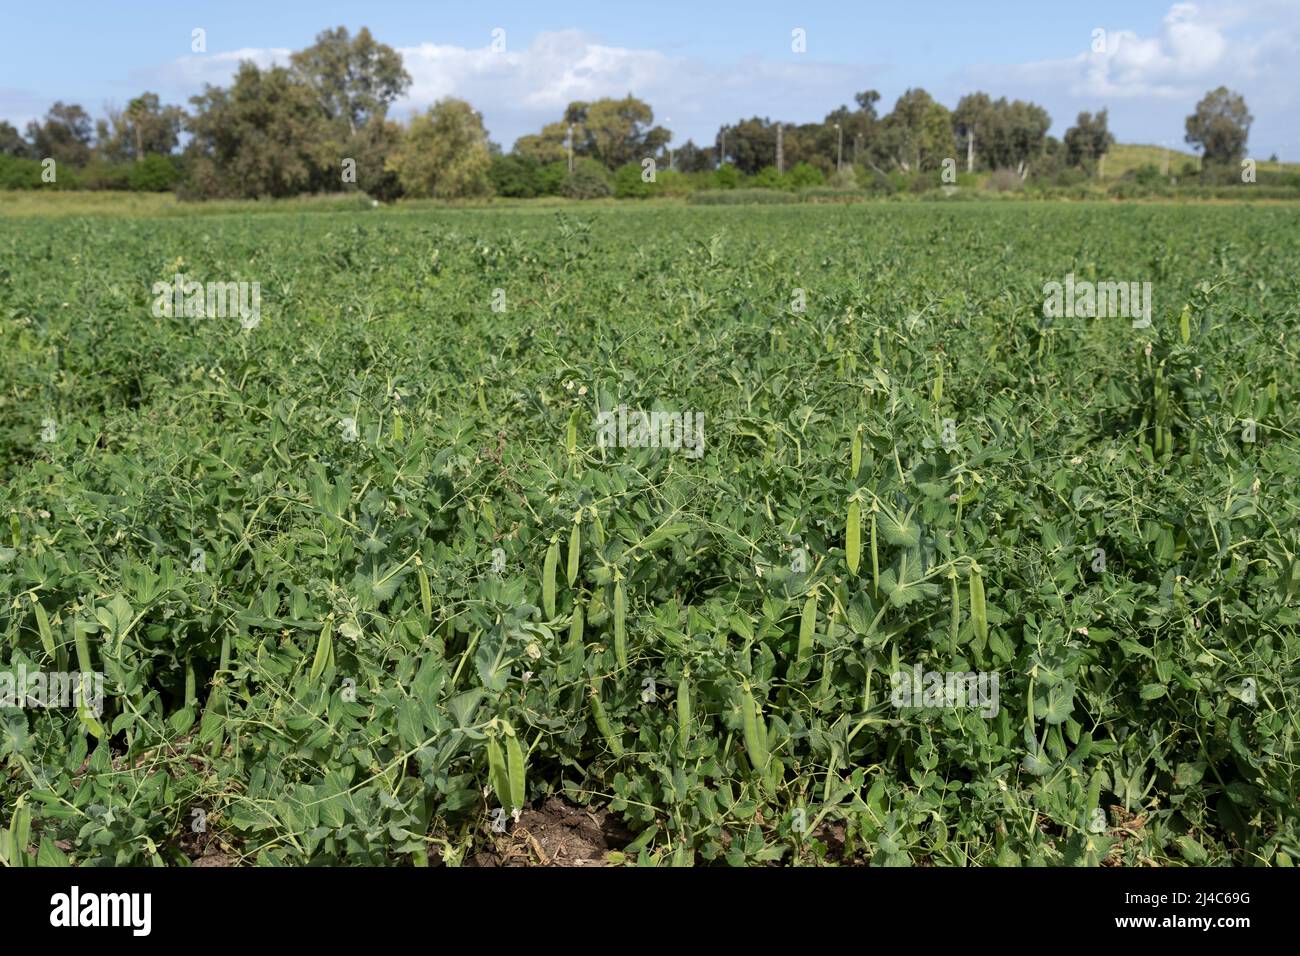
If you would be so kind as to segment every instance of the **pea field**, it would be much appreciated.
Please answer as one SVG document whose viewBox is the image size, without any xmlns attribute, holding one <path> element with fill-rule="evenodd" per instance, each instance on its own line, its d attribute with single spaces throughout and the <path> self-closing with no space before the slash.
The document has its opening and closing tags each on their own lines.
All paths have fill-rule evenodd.
<svg viewBox="0 0 1300 956">
<path fill-rule="evenodd" d="M 849 206 L 526 206 L 0 219 L 0 670 L 102 675 L 102 696 L 43 706 L 11 691 L 0 709 L 0 862 L 10 865 L 1291 866 L 1300 854 L 1300 416 L 1300 219 L 1294 206 L 900 202 Z M 1149 282 L 1149 318 L 1045 315 L 1046 285 Z M 258 320 L 171 308 L 175 280 L 258 285 Z"/>
</svg>

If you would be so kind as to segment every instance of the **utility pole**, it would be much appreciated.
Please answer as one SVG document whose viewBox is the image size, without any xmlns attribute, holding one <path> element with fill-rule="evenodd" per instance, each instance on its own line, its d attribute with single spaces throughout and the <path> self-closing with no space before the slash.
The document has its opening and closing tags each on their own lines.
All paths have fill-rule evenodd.
<svg viewBox="0 0 1300 956">
<path fill-rule="evenodd" d="M 669 145 L 668 150 L 670 162 L 670 170 L 674 169 L 673 151 L 671 145 Z M 670 117 L 665 117 L 665 123 L 668 124 L 672 122 Z M 669 143 L 671 143 L 671 139 L 670 137 Z"/>
<path fill-rule="evenodd" d="M 837 162 L 836 166 L 837 172 L 842 170 L 842 154 L 843 132 L 842 125 L 838 122 L 834 124 L 838 134 L 837 158 Z"/>
<path fill-rule="evenodd" d="M 572 175 L 574 162 L 573 138 L 574 134 L 574 124 L 570 123 L 568 131 L 568 172 Z"/>
<path fill-rule="evenodd" d="M 776 168 L 778 174 L 782 174 L 784 170 L 783 135 L 783 123 L 778 121 L 776 131 Z"/>
</svg>

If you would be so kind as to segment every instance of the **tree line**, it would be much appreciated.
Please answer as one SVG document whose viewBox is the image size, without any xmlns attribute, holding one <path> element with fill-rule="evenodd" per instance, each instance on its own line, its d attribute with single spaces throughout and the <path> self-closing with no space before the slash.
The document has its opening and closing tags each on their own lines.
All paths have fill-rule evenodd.
<svg viewBox="0 0 1300 956">
<path fill-rule="evenodd" d="M 341 27 L 321 32 L 310 47 L 292 54 L 289 65 L 263 68 L 245 60 L 227 86 L 208 85 L 183 108 L 146 92 L 94 121 L 81 105 L 59 102 L 23 132 L 0 120 L 0 186 L 156 190 L 176 189 L 183 198 L 255 198 L 356 190 L 385 201 L 407 197 L 646 195 L 666 181 L 759 186 L 861 185 L 865 179 L 939 171 L 996 171 L 1019 178 L 1055 176 L 1064 170 L 1093 171 L 1113 142 L 1106 110 L 1080 113 L 1060 141 L 1048 134 L 1052 119 L 1041 105 L 971 92 L 950 109 L 919 88 L 906 90 L 883 116 L 878 91 L 865 90 L 815 123 L 790 123 L 757 116 L 722 125 L 712 143 L 672 145 L 671 131 L 655 123 L 652 106 L 633 96 L 570 103 L 557 120 L 517 140 L 508 154 L 490 140 L 480 113 L 462 99 L 445 98 L 402 125 L 389 117 L 391 105 L 412 85 L 399 53 L 363 28 L 354 36 Z M 1252 119 L 1242 96 L 1222 87 L 1206 94 L 1186 121 L 1186 139 L 1211 165 L 1233 164 L 1243 156 Z"/>
</svg>

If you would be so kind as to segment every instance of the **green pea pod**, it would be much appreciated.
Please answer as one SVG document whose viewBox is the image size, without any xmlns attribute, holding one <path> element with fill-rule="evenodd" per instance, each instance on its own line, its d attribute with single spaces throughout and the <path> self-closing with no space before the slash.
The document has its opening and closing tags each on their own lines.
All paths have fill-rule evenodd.
<svg viewBox="0 0 1300 956">
<path fill-rule="evenodd" d="M 101 741 L 106 739 L 106 734 L 102 725 L 95 717 L 88 707 L 82 705 L 77 708 L 79 718 L 83 726 L 92 736 Z"/>
<path fill-rule="evenodd" d="M 51 659 L 56 658 L 56 649 L 48 617 L 41 603 L 33 597 L 34 610 L 39 634 L 43 647 Z"/>
<path fill-rule="evenodd" d="M 332 654 L 332 640 L 333 618 L 331 614 L 324 624 L 319 635 L 313 663 L 309 673 L 309 678 L 314 681 L 319 678 L 326 668 Z"/>
<path fill-rule="evenodd" d="M 879 594 L 879 570 L 876 527 L 876 517 L 874 509 L 870 517 L 870 544 L 872 564 L 872 576 L 873 594 Z"/>
<path fill-rule="evenodd" d="M 567 583 L 571 588 L 574 584 L 578 574 L 580 549 L 581 543 L 580 524 L 576 519 L 571 530 L 568 548 L 567 565 Z"/>
<path fill-rule="evenodd" d="M 981 574 L 977 568 L 972 565 L 970 572 L 969 584 L 971 615 L 976 634 L 981 641 L 987 641 L 988 635 L 988 629 L 984 587 Z"/>
<path fill-rule="evenodd" d="M 689 739 L 692 719 L 689 677 L 688 672 L 684 671 L 679 681 L 676 701 L 678 724 L 678 738 L 679 746 L 684 752 L 686 744 Z"/>
<path fill-rule="evenodd" d="M 758 703 L 754 700 L 748 684 L 745 683 L 741 703 L 743 736 L 748 756 L 755 771 L 761 776 L 768 763 L 768 753 L 765 729 L 760 725 L 761 717 L 758 712 Z"/>
<path fill-rule="evenodd" d="M 771 758 L 766 776 L 770 790 L 774 792 L 779 789 L 780 785 L 784 778 L 784 766 L 782 761 L 776 757 Z"/>
<path fill-rule="evenodd" d="M 487 747 L 489 774 L 491 782 L 500 806 L 508 809 L 511 796 L 510 781 L 505 758 L 501 745 L 495 737 L 489 737 Z"/>
<path fill-rule="evenodd" d="M 815 589 L 808 597 L 802 610 L 796 661 L 802 665 L 811 655 L 813 647 L 817 614 L 817 594 Z"/>
<path fill-rule="evenodd" d="M 952 643 L 955 647 L 958 641 L 960 626 L 960 594 L 957 577 L 955 573 L 951 576 L 951 639 Z"/>
<path fill-rule="evenodd" d="M 612 727 L 600 700 L 598 688 L 593 684 L 590 689 L 589 700 L 594 722 L 605 740 L 607 745 L 616 757 L 622 757 L 623 753 L 621 742 Z"/>
<path fill-rule="evenodd" d="M 517 734 L 512 734 L 506 737 L 506 747 L 507 767 L 509 782 L 510 808 L 512 812 L 523 808 L 525 804 L 526 776 L 524 756 Z"/>
<path fill-rule="evenodd" d="M 855 430 L 852 441 L 851 448 L 851 469 L 850 480 L 856 480 L 861 464 L 862 442 L 860 430 Z"/>
<path fill-rule="evenodd" d="M 562 679 L 574 680 L 581 674 L 585 655 L 583 636 L 584 632 L 584 615 L 582 606 L 575 602 L 569 631 L 567 649 L 567 658 L 562 668 Z"/>
<path fill-rule="evenodd" d="M 856 499 L 851 501 L 848 506 L 846 529 L 846 560 L 850 573 L 856 576 L 860 562 L 861 550 L 861 528 L 860 505 Z"/>
<path fill-rule="evenodd" d="M 84 673 L 92 672 L 91 660 L 88 642 L 86 625 L 81 622 L 74 622 L 73 628 L 75 648 L 80 670 Z"/>
<path fill-rule="evenodd" d="M 555 578 L 559 554 L 559 546 L 558 539 L 553 537 L 546 553 L 542 580 L 543 602 L 545 613 L 548 619 L 555 617 L 556 599 L 556 583 Z"/>
<path fill-rule="evenodd" d="M 431 617 L 432 613 L 432 597 L 430 584 L 426 570 L 421 563 L 417 568 L 417 576 L 419 581 L 420 593 L 422 607 L 426 616 Z"/>
<path fill-rule="evenodd" d="M 17 806 L 10 820 L 8 832 L 9 840 L 9 855 L 8 864 L 12 866 L 20 866 L 28 862 L 27 848 L 30 838 L 31 810 L 26 806 Z"/>
<path fill-rule="evenodd" d="M 1191 335 L 1190 320 L 1190 307 L 1185 304 L 1180 317 L 1180 335 L 1183 344 L 1187 344 L 1190 340 Z"/>
<path fill-rule="evenodd" d="M 628 662 L 625 621 L 626 617 L 626 596 L 624 583 L 621 578 L 616 584 L 614 599 L 614 641 L 615 657 L 620 668 L 628 668 Z"/>
<path fill-rule="evenodd" d="M 576 451 L 577 439 L 578 411 L 576 407 L 572 412 L 568 421 L 566 439 L 566 451 L 570 456 L 574 455 Z"/>
</svg>

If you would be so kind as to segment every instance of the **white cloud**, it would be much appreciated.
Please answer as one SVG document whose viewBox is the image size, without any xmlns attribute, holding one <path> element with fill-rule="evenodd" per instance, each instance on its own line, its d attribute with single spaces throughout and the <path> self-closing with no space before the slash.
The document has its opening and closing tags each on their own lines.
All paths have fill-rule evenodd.
<svg viewBox="0 0 1300 956">
<path fill-rule="evenodd" d="M 131 80 L 150 89 L 161 88 L 166 91 L 183 90 L 186 96 L 199 92 L 204 84 L 221 85 L 228 83 L 237 71 L 240 63 L 249 59 L 262 69 L 275 65 L 288 66 L 291 50 L 283 48 L 242 48 L 237 50 L 183 56 L 165 66 L 132 72 Z"/>
<path fill-rule="evenodd" d="M 799 64 L 749 60 L 734 64 L 710 64 L 649 49 L 610 46 L 579 30 L 538 33 L 525 48 L 494 52 L 488 47 L 473 49 L 427 43 L 399 49 L 414 83 L 398 110 L 423 109 L 440 98 L 453 95 L 466 99 L 482 112 L 493 138 L 508 147 L 517 137 L 558 119 L 570 101 L 623 96 L 631 92 L 654 106 L 657 121 L 672 126 L 677 144 L 690 138 L 710 144 L 720 123 L 759 113 L 799 120 L 819 118 L 861 87 L 864 68 L 811 62 Z"/>
<path fill-rule="evenodd" d="M 1204 3 L 1177 2 L 1170 6 L 1156 34 L 1143 36 L 1121 26 L 1108 27 L 1105 53 L 1086 49 L 1069 58 L 1009 65 L 966 67 L 955 78 L 963 89 L 983 88 L 1000 95 L 1034 99 L 1048 106 L 1055 119 L 1054 133 L 1060 134 L 1079 110 L 1110 109 L 1111 129 L 1121 141 L 1182 144 L 1183 120 L 1207 91 L 1223 84 L 1243 94 L 1257 119 L 1250 136 L 1253 150 L 1300 152 L 1300 108 L 1294 90 L 1294 65 L 1300 53 L 1300 4 L 1262 0 L 1211 1 Z M 1080 46 L 1087 46 L 1090 38 L 1082 37 Z"/>
</svg>

